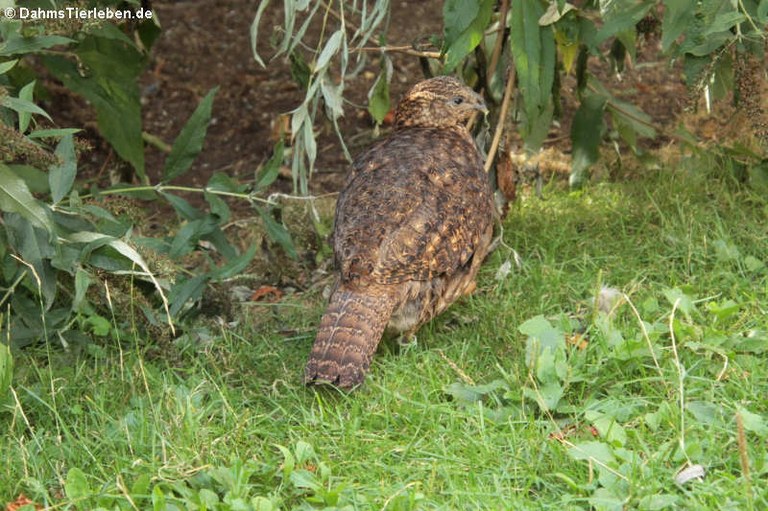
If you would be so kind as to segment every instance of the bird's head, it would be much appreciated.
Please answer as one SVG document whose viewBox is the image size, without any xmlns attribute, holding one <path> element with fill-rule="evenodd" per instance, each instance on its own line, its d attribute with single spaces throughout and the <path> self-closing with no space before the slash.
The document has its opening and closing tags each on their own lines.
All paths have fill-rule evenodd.
<svg viewBox="0 0 768 511">
<path fill-rule="evenodd" d="M 464 124 L 476 111 L 487 112 L 487 108 L 482 97 L 455 77 L 447 76 L 438 76 L 418 83 L 411 88 L 400 101 L 395 112 L 395 129 L 406 127 L 446 127 Z"/>
</svg>

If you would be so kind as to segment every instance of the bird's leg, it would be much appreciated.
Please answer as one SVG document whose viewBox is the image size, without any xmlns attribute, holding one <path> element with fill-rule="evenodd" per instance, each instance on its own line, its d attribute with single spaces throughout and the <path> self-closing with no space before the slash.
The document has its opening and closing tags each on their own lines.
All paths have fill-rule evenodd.
<svg viewBox="0 0 768 511">
<path fill-rule="evenodd" d="M 408 349 L 416 346 L 418 341 L 415 334 L 415 330 L 410 330 L 399 335 L 396 340 L 398 345 L 401 349 Z"/>
</svg>

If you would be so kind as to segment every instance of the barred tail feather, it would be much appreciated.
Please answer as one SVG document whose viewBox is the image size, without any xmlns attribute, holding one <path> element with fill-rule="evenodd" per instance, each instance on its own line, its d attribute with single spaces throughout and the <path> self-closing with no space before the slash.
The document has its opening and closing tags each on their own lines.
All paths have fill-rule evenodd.
<svg viewBox="0 0 768 511">
<path fill-rule="evenodd" d="M 316 339 L 305 369 L 305 380 L 306 384 L 328 383 L 347 389 L 357 386 L 363 382 L 371 361 L 395 306 L 395 302 L 392 293 L 369 289 L 354 291 L 339 286 L 332 295 L 327 309 L 321 320 Z"/>
</svg>

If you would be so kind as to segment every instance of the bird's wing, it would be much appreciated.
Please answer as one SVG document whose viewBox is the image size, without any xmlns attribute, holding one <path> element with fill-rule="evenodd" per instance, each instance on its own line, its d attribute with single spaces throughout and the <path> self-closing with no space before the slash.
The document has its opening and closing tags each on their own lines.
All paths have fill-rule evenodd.
<svg viewBox="0 0 768 511">
<path fill-rule="evenodd" d="M 343 281 L 352 281 L 366 278 L 379 283 L 393 283 L 411 280 L 425 280 L 444 273 L 450 273 L 470 259 L 479 243 L 480 236 L 491 222 L 492 202 L 482 163 L 471 141 L 430 130 L 418 130 L 393 137 L 375 145 L 358 159 L 337 206 L 334 234 L 334 250 Z"/>
</svg>

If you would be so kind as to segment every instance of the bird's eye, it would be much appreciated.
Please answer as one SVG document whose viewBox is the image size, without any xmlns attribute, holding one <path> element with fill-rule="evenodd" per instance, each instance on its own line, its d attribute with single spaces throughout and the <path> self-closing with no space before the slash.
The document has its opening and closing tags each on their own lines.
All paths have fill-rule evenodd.
<svg viewBox="0 0 768 511">
<path fill-rule="evenodd" d="M 461 97 L 455 97 L 452 99 L 452 103 L 456 105 L 459 105 L 463 103 L 464 101 L 465 100 Z"/>
</svg>

